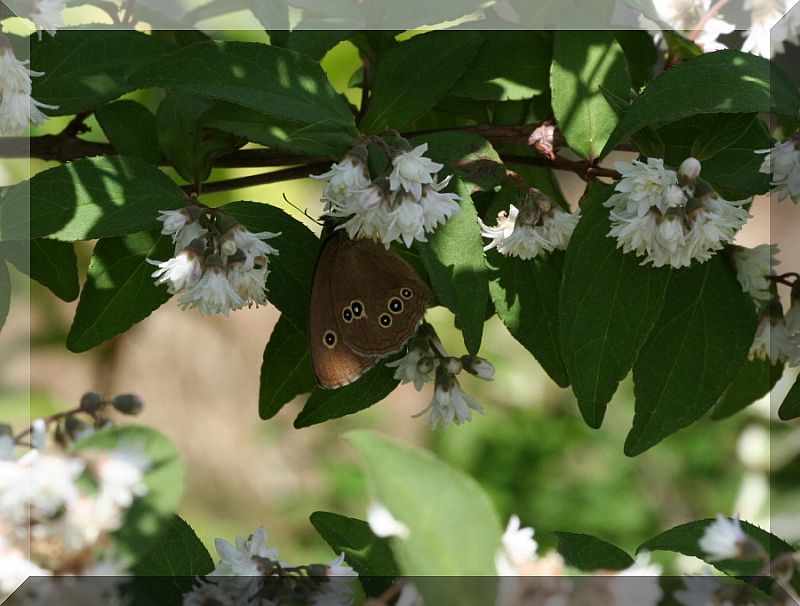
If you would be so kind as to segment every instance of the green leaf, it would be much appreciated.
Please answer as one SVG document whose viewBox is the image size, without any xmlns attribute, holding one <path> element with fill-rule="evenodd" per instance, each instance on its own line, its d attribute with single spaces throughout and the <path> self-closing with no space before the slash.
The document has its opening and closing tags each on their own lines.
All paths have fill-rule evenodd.
<svg viewBox="0 0 800 606">
<path fill-rule="evenodd" d="M 11 282 L 7 264 L 3 261 L 0 261 L 0 329 L 5 324 L 10 310 L 11 300 Z"/>
<path fill-rule="evenodd" d="M 202 183 L 209 177 L 215 158 L 243 146 L 244 141 L 230 135 L 203 128 L 201 122 L 202 115 L 213 106 L 214 102 L 196 95 L 179 92 L 173 92 L 164 98 L 157 109 L 157 130 L 158 142 L 166 157 L 182 178 L 191 183 Z"/>
<path fill-rule="evenodd" d="M 800 417 L 800 378 L 797 378 L 785 397 L 779 409 L 778 413 L 780 418 L 787 421 Z"/>
<path fill-rule="evenodd" d="M 716 419 L 726 418 L 738 412 L 770 392 L 781 376 L 784 368 L 782 363 L 772 366 L 769 361 L 755 360 L 746 360 L 738 370 L 732 381 L 727 387 L 712 411 L 711 418 Z"/>
<path fill-rule="evenodd" d="M 622 48 L 633 85 L 637 90 L 653 77 L 654 69 L 659 57 L 659 52 L 650 33 L 646 31 L 636 30 L 623 30 L 614 32 L 614 36 Z"/>
<path fill-rule="evenodd" d="M 505 176 L 505 168 L 499 154 L 486 139 L 475 134 L 467 132 L 440 132 L 410 139 L 410 143 L 415 146 L 424 143 L 428 144 L 427 156 L 445 166 L 440 172 L 440 176 L 452 175 L 469 185 L 469 193 L 492 190 Z"/>
<path fill-rule="evenodd" d="M 143 105 L 131 100 L 120 100 L 100 107 L 96 110 L 95 115 L 99 124 L 109 141 L 120 155 L 136 158 L 157 166 L 161 161 L 161 152 L 158 145 L 155 116 Z"/>
<path fill-rule="evenodd" d="M 551 76 L 552 102 L 554 112 L 560 128 L 571 149 L 583 157 L 591 159 L 603 156 L 603 147 L 617 124 L 617 115 L 601 93 L 600 86 L 622 97 L 627 96 L 631 84 L 622 48 L 615 39 L 613 32 L 595 31 L 558 31 L 555 35 Z"/>
<path fill-rule="evenodd" d="M 309 30 L 303 30 L 295 29 L 288 34 L 288 39 L 285 47 L 307 56 L 315 61 L 321 61 L 330 49 L 351 36 L 352 31 L 338 30 L 323 30 L 319 29 Z"/>
<path fill-rule="evenodd" d="M 693 142 L 690 155 L 696 158 L 702 162 L 712 157 L 721 151 L 736 143 L 747 131 L 754 120 L 760 121 L 757 114 L 710 114 L 709 123 L 700 135 Z"/>
<path fill-rule="evenodd" d="M 457 178 L 451 182 L 452 189 L 461 196 L 460 211 L 428 236 L 428 242 L 417 245 L 431 282 L 433 290 L 439 301 L 454 313 L 457 325 L 462 332 L 465 345 L 469 353 L 476 354 L 480 348 L 489 292 L 487 270 L 483 253 L 483 243 L 475 209 L 464 183 Z"/>
<path fill-rule="evenodd" d="M 658 535 L 642 544 L 636 551 L 650 551 L 661 550 L 675 552 L 699 558 L 707 561 L 704 553 L 699 546 L 699 542 L 707 527 L 715 521 L 714 519 L 703 519 L 677 526 Z M 741 521 L 742 530 L 765 549 L 773 560 L 781 554 L 795 552 L 794 548 L 786 542 L 764 530 L 745 521 Z M 725 573 L 732 576 L 750 576 L 759 575 L 763 565 L 759 559 L 738 559 L 708 562 Z"/>
<path fill-rule="evenodd" d="M 351 431 L 344 436 L 362 458 L 373 497 L 409 528 L 408 539 L 391 539 L 392 548 L 403 575 L 480 576 L 495 573 L 494 556 L 500 546 L 501 526 L 496 511 L 483 489 L 471 478 L 428 453 L 368 431 Z M 456 599 L 446 603 L 463 603 Z"/>
<path fill-rule="evenodd" d="M 67 337 L 67 348 L 74 352 L 86 351 L 115 336 L 121 334 L 143 319 L 168 300 L 171 296 L 164 285 L 157 286 L 151 276 L 156 267 L 147 262 L 148 258 L 161 261 L 169 259 L 174 253 L 172 239 L 153 230 L 116 238 L 101 239 L 96 244 L 73 322 Z"/>
<path fill-rule="evenodd" d="M 156 168 L 140 160 L 118 156 L 81 159 L 40 172 L 30 180 L 5 189 L 0 196 L 0 240 L 20 240 L 32 238 L 48 238 L 67 241 L 83 240 L 124 235 L 154 228 L 160 225 L 157 219 L 158 211 L 183 207 L 187 202 L 186 196 L 172 180 Z"/>
<path fill-rule="evenodd" d="M 17 269 L 51 290 L 57 296 L 65 301 L 71 301 L 78 297 L 79 289 L 79 283 L 76 254 L 72 243 L 43 239 L 37 239 L 29 241 L 0 242 L 0 255 L 13 264 Z"/>
<path fill-rule="evenodd" d="M 795 116 L 800 108 L 800 92 L 787 75 L 773 62 L 758 56 L 731 50 L 722 50 L 692 58 L 664 72 L 650 83 L 632 105 L 630 110 L 620 122 L 606 145 L 605 153 L 611 150 L 620 140 L 646 126 L 658 126 L 698 114 L 717 113 L 768 113 Z"/>
<path fill-rule="evenodd" d="M 259 403 L 259 414 L 262 419 L 269 419 L 279 412 L 281 408 L 299 394 L 310 392 L 316 387 L 310 356 L 307 334 L 300 331 L 286 318 L 281 316 L 274 328 L 264 351 L 260 376 Z"/>
<path fill-rule="evenodd" d="M 631 136 L 631 140 L 637 149 L 644 155 L 648 157 L 664 157 L 664 144 L 655 130 L 649 127 L 645 127 Z M 628 112 L 630 105 L 628 101 L 601 87 L 601 91 L 608 102 L 620 118 Z"/>
<path fill-rule="evenodd" d="M 209 553 L 192 528 L 179 515 L 173 515 L 173 519 L 168 529 L 152 547 L 145 557 L 141 558 L 132 570 L 137 577 L 136 586 L 139 590 L 144 590 L 155 603 L 165 606 L 181 603 L 183 594 L 191 590 L 194 577 L 209 574 L 214 568 L 214 563 Z"/>
<path fill-rule="evenodd" d="M 770 133 L 758 116 L 749 115 L 750 119 L 746 125 L 742 124 L 742 131 L 739 138 L 722 149 L 709 148 L 708 151 L 714 151 L 714 155 L 702 161 L 701 177 L 715 187 L 718 192 L 734 199 L 767 192 L 770 187 L 769 182 L 770 176 L 758 171 L 764 156 L 753 151 L 771 147 Z M 719 122 L 720 115 L 697 116 L 668 125 L 658 130 L 658 134 L 666 145 L 662 154 L 667 164 L 675 166 L 691 155 L 693 146 L 702 146 L 704 141 L 711 141 L 712 145 L 718 131 L 714 126 L 724 126 L 725 121 Z"/>
<path fill-rule="evenodd" d="M 369 101 L 369 106 L 361 122 L 361 129 L 368 133 L 379 133 L 386 129 L 402 129 L 411 121 L 421 116 L 436 105 L 437 101 L 443 97 L 458 80 L 476 54 L 484 38 L 479 32 L 434 32 L 417 35 L 387 51 L 375 68 L 372 94 Z"/>
<path fill-rule="evenodd" d="M 614 571 L 623 570 L 634 564 L 633 558 L 623 550 L 605 541 L 590 535 L 560 531 L 554 533 L 558 538 L 558 552 L 564 557 L 566 564 L 582 571 L 589 572 L 599 570 L 610 570 Z"/>
<path fill-rule="evenodd" d="M 597 185 L 589 188 L 582 202 L 583 215 L 574 232 L 566 252 L 559 304 L 559 319 L 563 359 L 584 420 L 591 427 L 601 426 L 607 405 L 621 380 L 627 375 L 658 317 L 668 282 L 669 270 L 641 266 L 641 259 L 632 254 L 624 254 L 617 248 L 615 239 L 606 236 L 610 228 L 607 209 L 602 205 L 612 192 L 612 187 Z"/>
<path fill-rule="evenodd" d="M 528 260 L 504 256 L 493 250 L 487 254 L 490 270 L 489 292 L 498 316 L 512 334 L 539 362 L 551 378 L 561 387 L 569 386 L 569 378 L 561 355 L 559 331 L 559 290 L 561 282 L 564 253 L 556 252 Z"/>
<path fill-rule="evenodd" d="M 396 388 L 399 382 L 394 376 L 395 369 L 384 366 L 386 362 L 381 362 L 354 383 L 338 389 L 330 390 L 315 387 L 304 407 L 295 420 L 294 424 L 295 428 L 303 428 L 347 415 L 359 412 L 382 400 Z"/>
<path fill-rule="evenodd" d="M 466 69 L 463 75 L 450 90 L 450 94 L 481 100 L 501 101 L 526 99 L 544 92 L 549 86 L 549 71 L 551 59 L 552 43 L 549 35 L 543 32 L 531 31 L 493 31 L 486 39 L 474 59 Z"/>
<path fill-rule="evenodd" d="M 275 305 L 300 333 L 306 334 L 308 303 L 312 277 L 320 245 L 319 239 L 304 225 L 277 207 L 269 204 L 242 201 L 230 203 L 223 208 L 224 212 L 236 218 L 252 232 L 268 231 L 282 234 L 269 243 L 279 249 L 280 255 L 270 257 L 270 273 L 267 281 L 269 301 Z"/>
<path fill-rule="evenodd" d="M 318 63 L 294 51 L 264 44 L 243 42 L 213 41 L 182 48 L 134 74 L 130 81 L 140 86 L 158 86 L 226 101 L 283 119 L 311 125 L 323 122 L 346 134 L 356 135 L 352 113 L 346 101 L 333 88 Z"/>
<path fill-rule="evenodd" d="M 150 428 L 129 425 L 100 431 L 75 443 L 74 448 L 77 452 L 123 448 L 134 448 L 140 445 L 151 463 L 143 478 L 148 493 L 135 499 L 126 513 L 122 527 L 114 533 L 117 556 L 135 565 L 147 557 L 154 546 L 169 530 L 174 521 L 174 513 L 180 503 L 184 486 L 185 474 L 177 451 L 167 438 Z"/>
<path fill-rule="evenodd" d="M 364 521 L 332 513 L 318 511 L 311 514 L 310 520 L 315 529 L 336 554 L 344 553 L 346 562 L 357 572 L 367 596 L 378 596 L 391 585 L 394 577 L 399 575 L 398 568 L 387 540 L 374 535 L 368 524 Z"/>
<path fill-rule="evenodd" d="M 220 102 L 215 104 L 202 117 L 203 126 L 230 133 L 256 143 L 270 147 L 311 156 L 320 156 L 338 158 L 344 155 L 348 149 L 354 145 L 355 141 L 351 133 L 345 132 L 336 124 L 328 121 L 322 121 L 311 124 L 277 118 L 268 114 L 230 103 Z"/>
<path fill-rule="evenodd" d="M 756 330 L 757 318 L 750 296 L 743 292 L 734 275 L 723 258 L 718 255 L 704 263 L 695 263 L 692 267 L 672 272 L 660 315 L 633 368 L 636 401 L 633 426 L 625 442 L 625 453 L 630 456 L 640 454 L 667 436 L 699 419 L 716 403 L 745 360 Z"/>
<path fill-rule="evenodd" d="M 57 36 L 43 36 L 39 41 L 35 35 L 30 37 L 31 57 L 31 69 L 45 74 L 32 80 L 32 96 L 41 103 L 57 105 L 57 109 L 46 109 L 47 115 L 68 115 L 93 109 L 135 88 L 127 80 L 129 75 L 146 65 L 159 61 L 171 48 L 142 32 L 113 29 L 97 30 L 78 30 L 62 29 Z"/>
</svg>

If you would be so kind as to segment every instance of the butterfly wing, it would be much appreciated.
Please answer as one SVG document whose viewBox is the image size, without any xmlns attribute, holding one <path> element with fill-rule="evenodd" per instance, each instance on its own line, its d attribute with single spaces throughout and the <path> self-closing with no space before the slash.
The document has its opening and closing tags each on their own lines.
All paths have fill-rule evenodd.
<svg viewBox="0 0 800 606">
<path fill-rule="evenodd" d="M 350 384 L 359 378 L 377 363 L 378 358 L 360 355 L 351 350 L 342 338 L 341 330 L 337 324 L 332 288 L 332 283 L 336 278 L 339 253 L 342 242 L 339 238 L 328 238 L 323 244 L 318 258 L 313 277 L 309 307 L 308 326 L 309 342 L 313 369 L 319 386 L 328 389 L 333 389 Z"/>
<path fill-rule="evenodd" d="M 360 355 L 384 357 L 401 349 L 415 332 L 425 312 L 429 295 L 428 288 L 411 267 L 393 252 L 380 245 L 368 240 L 351 241 L 344 234 L 333 236 L 340 239 L 335 274 L 331 280 L 332 300 L 336 306 L 333 310 L 343 339 L 350 350 Z"/>
</svg>

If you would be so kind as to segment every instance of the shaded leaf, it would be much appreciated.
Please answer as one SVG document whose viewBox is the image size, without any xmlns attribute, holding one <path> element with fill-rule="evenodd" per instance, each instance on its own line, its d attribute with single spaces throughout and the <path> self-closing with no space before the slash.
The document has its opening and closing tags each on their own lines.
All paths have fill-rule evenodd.
<svg viewBox="0 0 800 606">
<path fill-rule="evenodd" d="M 779 417 L 783 420 L 791 420 L 800 417 L 800 379 L 796 379 L 794 383 L 785 397 L 778 411 Z"/>
<path fill-rule="evenodd" d="M 716 419 L 726 418 L 745 408 L 768 393 L 780 378 L 783 372 L 783 363 L 773 366 L 768 361 L 756 360 L 746 360 L 738 370 L 732 381 L 727 387 L 712 411 L 711 418 Z"/>
<path fill-rule="evenodd" d="M 609 543 L 591 535 L 559 531 L 554 533 L 558 538 L 558 552 L 564 557 L 566 564 L 587 572 L 599 570 L 623 570 L 635 564 L 633 558 L 623 550 Z"/>
<path fill-rule="evenodd" d="M 71 301 L 78 297 L 79 290 L 79 283 L 76 254 L 72 243 L 45 239 L 37 239 L 29 241 L 0 242 L 0 256 L 12 263 L 17 269 L 49 289 L 62 300 Z"/>
<path fill-rule="evenodd" d="M 154 165 L 158 166 L 161 160 L 161 152 L 158 145 L 155 116 L 143 105 L 134 101 L 125 99 L 99 107 L 95 112 L 95 116 L 104 133 L 109 141 L 114 147 L 118 154 L 139 159 Z"/>
<path fill-rule="evenodd" d="M 4 326 L 10 310 L 11 300 L 11 282 L 8 267 L 5 261 L 0 261 L 0 329 Z"/>
</svg>

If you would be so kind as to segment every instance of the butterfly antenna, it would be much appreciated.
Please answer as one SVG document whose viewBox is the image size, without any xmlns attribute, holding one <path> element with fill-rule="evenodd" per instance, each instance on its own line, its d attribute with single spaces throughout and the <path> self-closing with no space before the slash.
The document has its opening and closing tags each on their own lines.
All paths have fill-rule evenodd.
<svg viewBox="0 0 800 606">
<path fill-rule="evenodd" d="M 325 223 L 313 217 L 309 214 L 307 209 L 302 209 L 290 201 L 287 197 L 285 193 L 282 196 L 286 203 L 295 209 L 300 212 L 310 220 L 318 225 L 322 225 Z"/>
</svg>

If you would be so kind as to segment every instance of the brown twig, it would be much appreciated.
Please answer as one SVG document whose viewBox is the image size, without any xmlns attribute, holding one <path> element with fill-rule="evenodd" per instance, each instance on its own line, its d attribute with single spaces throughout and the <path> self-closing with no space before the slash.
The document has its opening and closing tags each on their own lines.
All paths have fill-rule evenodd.
<svg viewBox="0 0 800 606">
<path fill-rule="evenodd" d="M 43 419 L 46 425 L 48 425 L 63 418 L 76 414 L 82 411 L 82 409 L 79 405 L 77 408 L 62 412 L 53 414 Z M 19 433 L 14 438 L 14 444 L 21 444 L 21 440 L 33 432 L 33 424 Z"/>
<path fill-rule="evenodd" d="M 316 163 L 306 164 L 300 166 L 242 177 L 209 182 L 203 184 L 203 193 L 207 194 L 246 187 L 304 178 L 315 172 L 323 171 L 331 167 L 328 161 Z M 192 184 L 181 187 L 185 192 L 191 193 L 196 190 Z"/>
<path fill-rule="evenodd" d="M 688 37 L 690 40 L 695 41 L 704 28 L 708 21 L 717 15 L 719 12 L 730 0 L 719 0 L 714 4 L 709 9 L 701 18 L 690 33 Z"/>
</svg>

